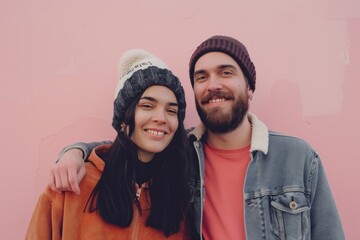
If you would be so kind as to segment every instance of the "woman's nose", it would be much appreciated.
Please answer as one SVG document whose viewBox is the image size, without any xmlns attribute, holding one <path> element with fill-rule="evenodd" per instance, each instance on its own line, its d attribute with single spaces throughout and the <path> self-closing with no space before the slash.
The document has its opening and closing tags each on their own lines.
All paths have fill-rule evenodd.
<svg viewBox="0 0 360 240">
<path fill-rule="evenodd" d="M 152 120 L 161 124 L 163 123 L 167 123 L 165 122 L 167 121 L 165 111 L 161 109 L 162 110 L 158 109 L 160 110 L 155 111 L 153 116 L 152 119 Z"/>
</svg>

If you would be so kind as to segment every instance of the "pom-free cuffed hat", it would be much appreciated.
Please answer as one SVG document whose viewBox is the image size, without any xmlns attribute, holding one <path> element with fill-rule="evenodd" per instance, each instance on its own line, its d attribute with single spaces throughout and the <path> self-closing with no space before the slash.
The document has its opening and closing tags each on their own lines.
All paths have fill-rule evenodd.
<svg viewBox="0 0 360 240">
<path fill-rule="evenodd" d="M 211 52 L 222 52 L 228 55 L 234 59 L 238 64 L 246 77 L 248 81 L 250 89 L 254 91 L 255 90 L 256 76 L 255 66 L 251 60 L 246 47 L 242 43 L 235 39 L 227 36 L 218 36 L 218 35 L 210 38 L 201 43 L 194 52 L 191 57 L 189 65 L 189 73 L 191 81 L 192 86 L 194 86 L 194 71 L 195 65 L 199 58 L 205 54 Z"/>
<path fill-rule="evenodd" d="M 114 105 L 114 112 L 112 125 L 119 133 L 121 128 L 121 123 L 123 122 L 125 113 L 130 104 L 139 94 L 152 85 L 159 85 L 167 87 L 174 92 L 177 100 L 179 120 L 183 121 L 185 117 L 185 112 L 186 104 L 184 91 L 178 78 L 169 70 L 164 62 L 152 54 L 142 49 L 133 49 L 124 53 L 121 58 L 119 65 L 120 79 L 116 87 Z"/>
</svg>

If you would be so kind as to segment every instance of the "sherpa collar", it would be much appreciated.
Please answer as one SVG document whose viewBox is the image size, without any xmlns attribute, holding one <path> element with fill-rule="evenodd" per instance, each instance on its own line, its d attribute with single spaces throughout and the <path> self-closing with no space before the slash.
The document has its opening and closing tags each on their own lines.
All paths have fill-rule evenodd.
<svg viewBox="0 0 360 240">
<path fill-rule="evenodd" d="M 257 151 L 261 151 L 265 154 L 267 154 L 268 150 L 269 140 L 269 135 L 267 126 L 261 121 L 253 114 L 252 113 L 248 113 L 248 119 L 250 122 L 252 126 L 252 130 L 251 145 L 250 152 Z M 205 126 L 201 123 L 198 126 L 189 133 L 189 136 L 192 135 L 196 137 L 198 141 L 201 139 L 204 134 L 205 134 L 206 130 Z"/>
</svg>

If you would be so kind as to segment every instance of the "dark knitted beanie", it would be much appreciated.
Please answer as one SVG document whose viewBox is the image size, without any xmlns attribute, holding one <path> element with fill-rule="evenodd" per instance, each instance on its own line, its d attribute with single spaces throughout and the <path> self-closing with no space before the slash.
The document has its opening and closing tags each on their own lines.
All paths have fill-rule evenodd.
<svg viewBox="0 0 360 240">
<path fill-rule="evenodd" d="M 251 60 L 246 48 L 242 43 L 235 39 L 227 36 L 213 36 L 200 44 L 192 55 L 190 60 L 189 67 L 189 72 L 192 86 L 194 86 L 194 71 L 195 65 L 199 58 L 205 54 L 211 52 L 222 52 L 230 56 L 237 62 L 247 79 L 251 90 L 255 91 L 256 75 L 255 66 Z"/>
<path fill-rule="evenodd" d="M 137 95 L 152 85 L 159 85 L 167 87 L 175 93 L 178 105 L 178 109 L 179 121 L 183 121 L 185 117 L 185 110 L 186 106 L 184 90 L 178 78 L 169 70 L 167 68 L 166 64 L 152 54 L 141 49 L 133 49 L 124 53 L 120 60 L 119 66 L 120 70 L 120 79 L 115 93 L 114 108 L 114 112 L 112 125 L 119 133 L 121 128 L 121 123 L 123 122 L 125 113 L 131 102 L 133 102 Z"/>
</svg>

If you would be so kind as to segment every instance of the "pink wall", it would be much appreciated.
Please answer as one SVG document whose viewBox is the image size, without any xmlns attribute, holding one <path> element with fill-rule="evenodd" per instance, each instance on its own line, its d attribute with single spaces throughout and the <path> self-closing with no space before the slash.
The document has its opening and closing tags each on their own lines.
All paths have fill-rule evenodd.
<svg viewBox="0 0 360 240">
<path fill-rule="evenodd" d="M 1 118 L 0 133 L 0 149 L 3 154 L 0 171 L 0 181 L 2 194 L 0 208 L 0 239 L 22 239 L 39 194 L 46 186 L 49 170 L 62 146 L 77 141 L 112 139 L 114 132 L 111 126 L 113 92 L 117 81 L 117 63 L 121 54 L 129 48 L 140 47 L 149 50 L 165 60 L 182 80 L 187 91 L 188 107 L 186 126 L 198 123 L 187 73 L 188 60 L 195 47 L 204 39 L 214 34 L 227 34 L 235 37 L 246 43 L 258 71 L 257 87 L 251 109 L 273 129 L 305 138 L 315 147 L 322 157 L 342 219 L 348 239 L 357 239 L 360 234 L 360 229 L 355 227 L 360 211 L 358 204 L 360 189 L 358 185 L 360 163 L 355 151 L 358 147 L 360 112 L 356 106 L 360 101 L 359 87 L 360 65 L 360 2 L 356 0 L 274 1 L 245 0 L 220 1 L 184 1 L 104 1 L 100 4 L 95 1 L 19 1 L 1 0 L 0 5 L 0 99 Z"/>
</svg>

